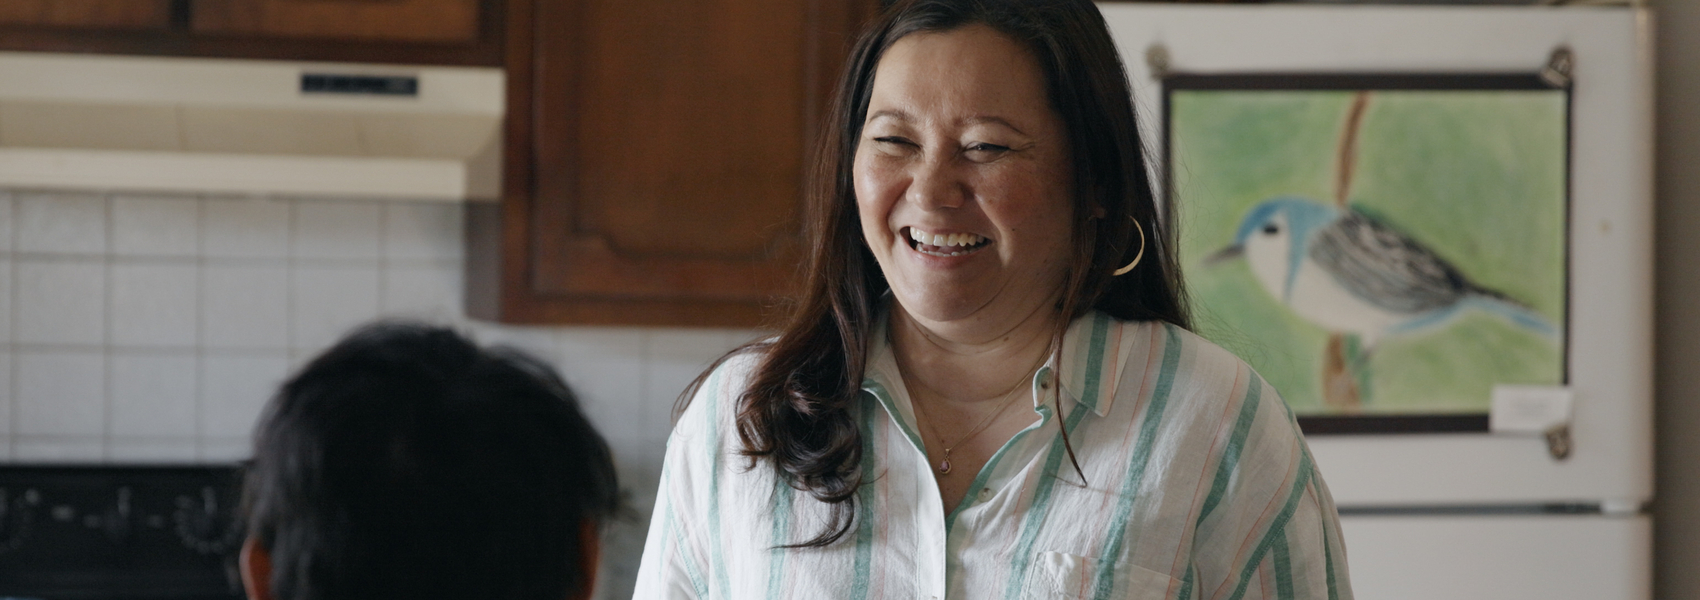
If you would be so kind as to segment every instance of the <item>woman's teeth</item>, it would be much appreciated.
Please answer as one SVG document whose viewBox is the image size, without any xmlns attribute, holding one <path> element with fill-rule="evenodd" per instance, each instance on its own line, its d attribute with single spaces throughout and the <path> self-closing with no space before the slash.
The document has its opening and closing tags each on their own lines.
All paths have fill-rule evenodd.
<svg viewBox="0 0 1700 600">
<path fill-rule="evenodd" d="M 985 237 L 970 233 L 940 234 L 929 233 L 911 227 L 907 230 L 916 250 L 929 255 L 944 257 L 964 255 L 977 250 L 989 242 Z"/>
</svg>

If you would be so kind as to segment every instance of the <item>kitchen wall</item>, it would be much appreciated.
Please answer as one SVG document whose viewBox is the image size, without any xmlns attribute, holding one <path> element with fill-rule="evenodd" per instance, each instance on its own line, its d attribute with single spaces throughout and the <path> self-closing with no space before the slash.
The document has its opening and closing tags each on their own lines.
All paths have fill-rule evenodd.
<svg viewBox="0 0 1700 600">
<path fill-rule="evenodd" d="M 556 364 L 583 400 L 587 412 L 612 444 L 636 517 L 612 531 L 602 598 L 628 597 L 676 395 L 709 361 L 755 334 L 744 330 L 501 326 L 466 320 L 461 306 L 462 224 L 459 204 L 181 196 L 146 196 L 0 190 L 0 459 L 16 462 L 227 462 L 248 456 L 250 430 L 270 392 L 286 375 L 355 325 L 379 317 L 418 318 L 457 326 L 484 342 L 516 345 Z"/>
</svg>

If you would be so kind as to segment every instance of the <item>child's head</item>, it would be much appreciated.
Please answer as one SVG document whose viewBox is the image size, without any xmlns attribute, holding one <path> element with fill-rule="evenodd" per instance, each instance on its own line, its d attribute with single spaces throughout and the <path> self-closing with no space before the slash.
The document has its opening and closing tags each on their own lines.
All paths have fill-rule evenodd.
<svg viewBox="0 0 1700 600">
<path fill-rule="evenodd" d="M 547 365 L 512 350 L 481 348 L 449 329 L 414 324 L 387 323 L 364 327 L 328 350 L 282 386 L 268 406 L 256 430 L 253 463 L 246 475 L 243 504 L 250 538 L 243 551 L 243 573 L 251 598 L 289 600 L 469 598 L 554 600 L 588 596 L 593 584 L 600 526 L 616 510 L 618 490 L 608 447 L 581 413 L 573 393 Z"/>
</svg>

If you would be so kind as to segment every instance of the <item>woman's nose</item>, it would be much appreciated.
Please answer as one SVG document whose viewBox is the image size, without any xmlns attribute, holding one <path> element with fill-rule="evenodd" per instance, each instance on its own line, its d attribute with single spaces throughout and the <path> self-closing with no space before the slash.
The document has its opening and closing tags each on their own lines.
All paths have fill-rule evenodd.
<svg viewBox="0 0 1700 600">
<path fill-rule="evenodd" d="M 910 186 L 907 191 L 907 201 L 926 209 L 956 208 L 962 206 L 966 200 L 967 192 L 964 182 L 949 160 L 933 158 L 912 166 Z"/>
</svg>

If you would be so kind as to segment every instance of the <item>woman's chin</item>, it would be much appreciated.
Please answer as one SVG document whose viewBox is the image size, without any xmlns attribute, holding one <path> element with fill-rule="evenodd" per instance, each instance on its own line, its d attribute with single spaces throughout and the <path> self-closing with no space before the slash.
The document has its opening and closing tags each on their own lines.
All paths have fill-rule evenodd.
<svg viewBox="0 0 1700 600">
<path fill-rule="evenodd" d="M 949 292 L 938 292 L 906 294 L 899 292 L 893 294 L 902 311 L 914 321 L 932 327 L 970 327 L 982 325 L 1006 327 L 1020 315 L 1032 312 L 1005 301 L 1000 302 L 995 293 L 973 293 L 962 289 Z"/>
</svg>

